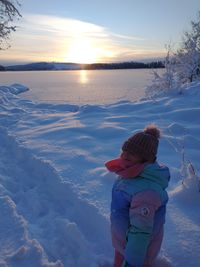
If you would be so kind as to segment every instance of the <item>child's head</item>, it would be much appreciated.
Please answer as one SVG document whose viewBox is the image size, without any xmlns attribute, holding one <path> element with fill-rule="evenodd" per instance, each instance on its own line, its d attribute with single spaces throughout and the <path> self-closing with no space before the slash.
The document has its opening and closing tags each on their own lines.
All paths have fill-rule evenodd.
<svg viewBox="0 0 200 267">
<path fill-rule="evenodd" d="M 125 159 L 132 161 L 133 163 L 150 162 L 154 162 L 156 159 L 157 151 L 159 142 L 160 134 L 160 130 L 154 125 L 148 125 L 144 130 L 135 134 L 126 141 L 124 143 L 122 147 L 122 157 Z"/>
</svg>

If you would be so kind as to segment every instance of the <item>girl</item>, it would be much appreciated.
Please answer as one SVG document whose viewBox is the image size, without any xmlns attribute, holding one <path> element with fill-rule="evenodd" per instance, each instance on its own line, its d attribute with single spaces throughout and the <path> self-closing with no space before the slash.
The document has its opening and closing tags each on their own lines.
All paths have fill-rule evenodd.
<svg viewBox="0 0 200 267">
<path fill-rule="evenodd" d="M 168 200 L 168 196 L 166 190 L 170 177 L 169 171 L 167 167 L 157 163 L 156 158 L 160 135 L 160 130 L 154 125 L 149 125 L 142 131 L 137 133 L 131 137 L 123 144 L 120 158 L 109 161 L 105 164 L 109 171 L 114 172 L 120 176 L 113 185 L 111 208 L 111 227 L 112 241 L 115 252 L 114 267 L 151 267 L 153 262 L 158 254 L 161 246 L 163 235 L 163 227 L 165 220 L 166 205 Z"/>
</svg>

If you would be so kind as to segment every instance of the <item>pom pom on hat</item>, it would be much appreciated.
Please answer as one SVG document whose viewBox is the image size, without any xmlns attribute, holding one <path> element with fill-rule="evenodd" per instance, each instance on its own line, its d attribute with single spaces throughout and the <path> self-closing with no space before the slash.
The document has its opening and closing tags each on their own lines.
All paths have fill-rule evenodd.
<svg viewBox="0 0 200 267">
<path fill-rule="evenodd" d="M 142 132 L 139 132 L 135 134 L 126 141 L 124 143 L 122 147 L 122 150 L 134 155 L 135 154 L 141 156 L 145 161 L 149 161 L 151 162 L 155 161 L 156 158 L 159 141 L 160 135 L 160 131 L 157 127 L 156 125 L 151 124 L 146 127 Z"/>
<path fill-rule="evenodd" d="M 149 134 L 157 138 L 158 139 L 159 139 L 161 135 L 160 131 L 157 127 L 156 125 L 152 124 L 150 125 L 149 125 L 145 128 L 143 132 L 146 134 Z"/>
</svg>

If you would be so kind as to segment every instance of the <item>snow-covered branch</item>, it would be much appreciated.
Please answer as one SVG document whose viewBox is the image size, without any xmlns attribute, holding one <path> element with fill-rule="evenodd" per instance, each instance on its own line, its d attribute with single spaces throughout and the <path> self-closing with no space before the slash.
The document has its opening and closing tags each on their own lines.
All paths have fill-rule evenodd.
<svg viewBox="0 0 200 267">
<path fill-rule="evenodd" d="M 14 18 L 21 17 L 21 15 L 16 6 L 19 5 L 18 1 L 14 0 L 0 0 L 0 50 L 5 49 L 3 48 L 7 47 L 7 43 L 6 43 L 9 38 L 11 33 L 16 30 L 16 26 L 11 23 L 16 19 Z"/>
</svg>

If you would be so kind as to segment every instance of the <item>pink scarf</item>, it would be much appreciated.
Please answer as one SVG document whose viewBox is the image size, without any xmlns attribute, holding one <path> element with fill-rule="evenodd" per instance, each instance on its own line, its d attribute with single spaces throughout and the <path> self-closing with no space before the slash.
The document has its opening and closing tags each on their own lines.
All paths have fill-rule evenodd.
<svg viewBox="0 0 200 267">
<path fill-rule="evenodd" d="M 125 160 L 120 157 L 109 161 L 105 163 L 105 165 L 110 172 L 114 172 L 120 176 L 124 178 L 133 178 L 138 176 L 143 170 L 146 164 L 145 163 L 141 163 L 133 164 L 132 162 Z"/>
</svg>

